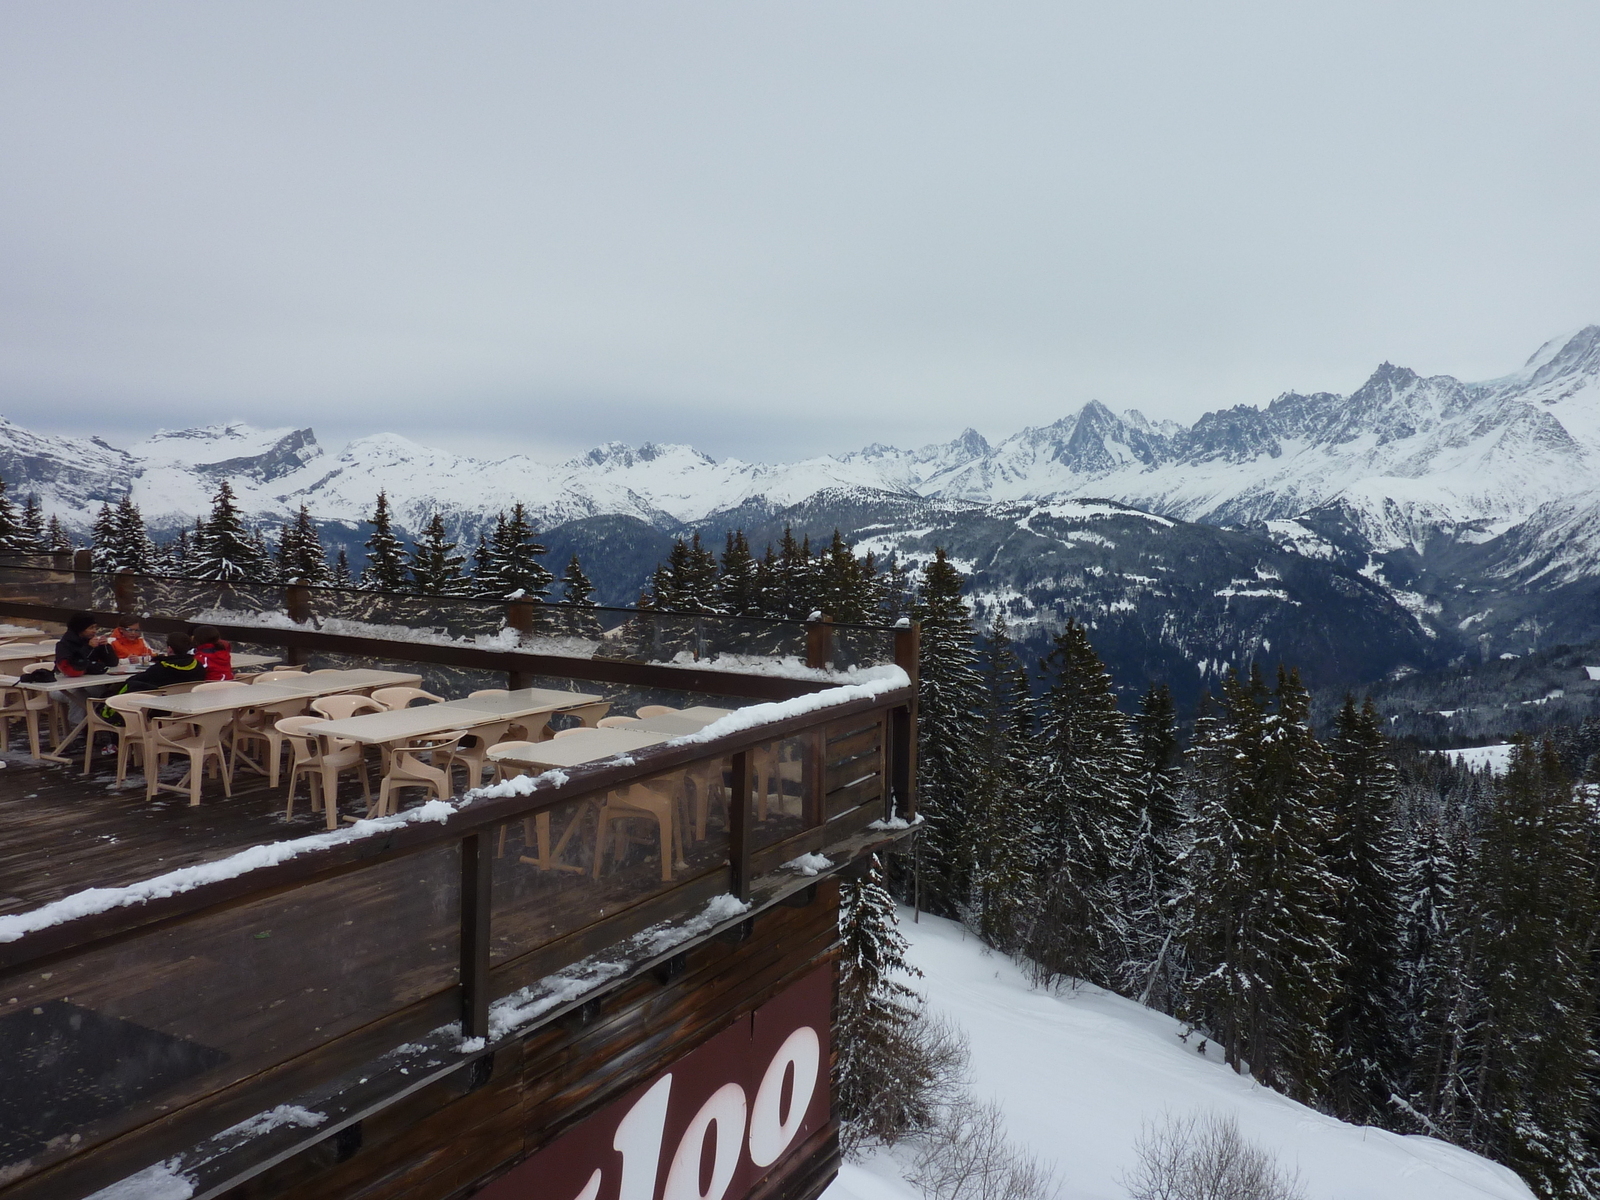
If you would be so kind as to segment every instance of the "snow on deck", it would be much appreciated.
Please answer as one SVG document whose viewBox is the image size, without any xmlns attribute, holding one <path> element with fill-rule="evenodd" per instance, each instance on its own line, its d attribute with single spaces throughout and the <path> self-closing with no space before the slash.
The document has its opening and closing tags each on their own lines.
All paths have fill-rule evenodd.
<svg viewBox="0 0 1600 1200">
<path fill-rule="evenodd" d="M 1198 1034 L 1181 1043 L 1176 1020 L 1095 988 L 1053 994 L 1032 988 L 1013 961 L 992 953 L 958 925 L 924 915 L 916 926 L 904 910 L 901 925 L 913 944 L 909 960 L 926 974 L 919 984 L 934 1011 L 954 1020 L 970 1038 L 975 1097 L 999 1101 L 1012 1137 L 1057 1169 L 1061 1200 L 1127 1200 L 1119 1179 L 1134 1164 L 1133 1146 L 1144 1122 L 1159 1122 L 1164 1115 L 1212 1111 L 1236 1116 L 1245 1136 L 1270 1149 L 1288 1166 L 1299 1168 L 1308 1197 L 1360 1197 L 1364 1200 L 1532 1200 L 1532 1192 L 1508 1169 L 1442 1141 L 1344 1124 L 1237 1075 L 1223 1063 L 1214 1045 L 1205 1057 L 1197 1053 Z M 900 1176 L 896 1155 L 880 1152 L 859 1163 L 846 1163 L 824 1200 L 925 1200 Z"/>
</svg>

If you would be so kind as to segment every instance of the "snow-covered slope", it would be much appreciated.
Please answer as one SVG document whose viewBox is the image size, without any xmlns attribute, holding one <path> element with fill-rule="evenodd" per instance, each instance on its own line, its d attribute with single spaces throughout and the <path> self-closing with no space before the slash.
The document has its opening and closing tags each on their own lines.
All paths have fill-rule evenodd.
<svg viewBox="0 0 1600 1200">
<path fill-rule="evenodd" d="M 1196 1038 L 1181 1043 L 1176 1021 L 1093 987 L 1055 995 L 1031 989 L 1014 963 L 988 952 L 957 925 L 926 915 L 914 926 L 904 911 L 901 926 L 912 942 L 911 961 L 926 974 L 920 983 L 933 1009 L 953 1019 L 970 1038 L 975 1094 L 1000 1103 L 1012 1137 L 1057 1169 L 1061 1200 L 1127 1200 L 1119 1179 L 1134 1164 L 1134 1146 L 1143 1122 L 1159 1122 L 1165 1114 L 1215 1112 L 1234 1115 L 1246 1137 L 1274 1152 L 1283 1164 L 1298 1168 L 1311 1200 L 1529 1200 L 1532 1192 L 1508 1169 L 1437 1140 L 1347 1125 L 1234 1074 L 1216 1055 L 1198 1055 Z M 900 1176 L 899 1161 L 881 1152 L 858 1164 L 846 1164 L 824 1200 L 923 1200 Z"/>
</svg>

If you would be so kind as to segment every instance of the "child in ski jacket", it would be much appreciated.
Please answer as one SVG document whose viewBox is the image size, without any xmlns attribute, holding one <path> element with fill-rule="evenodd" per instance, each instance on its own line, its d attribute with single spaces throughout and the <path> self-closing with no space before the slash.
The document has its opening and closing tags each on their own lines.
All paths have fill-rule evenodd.
<svg viewBox="0 0 1600 1200">
<path fill-rule="evenodd" d="M 221 638 L 220 631 L 208 624 L 194 629 L 194 656 L 203 665 L 206 681 L 224 681 L 234 679 L 230 644 Z"/>
<path fill-rule="evenodd" d="M 55 654 L 55 669 L 59 675 L 69 678 L 103 674 L 118 663 L 116 652 L 101 635 L 93 617 L 89 614 L 79 612 L 68 619 L 66 632 L 58 641 Z"/>
<path fill-rule="evenodd" d="M 167 652 L 157 657 L 151 665 L 128 679 L 115 695 L 147 691 L 179 684 L 201 682 L 204 678 L 204 668 L 192 653 L 192 639 L 180 631 L 169 635 Z M 123 725 L 123 716 L 102 702 L 99 709 L 100 716 L 110 724 Z"/>
<path fill-rule="evenodd" d="M 116 629 L 109 643 L 120 660 L 138 657 L 149 657 L 153 653 L 143 638 L 139 620 L 135 617 L 119 616 Z"/>
</svg>

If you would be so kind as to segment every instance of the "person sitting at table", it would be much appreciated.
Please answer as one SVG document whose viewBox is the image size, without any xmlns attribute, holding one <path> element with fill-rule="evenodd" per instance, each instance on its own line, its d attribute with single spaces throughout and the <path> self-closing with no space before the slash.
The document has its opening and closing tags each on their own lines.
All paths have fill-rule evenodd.
<svg viewBox="0 0 1600 1200">
<path fill-rule="evenodd" d="M 104 674 L 109 668 L 117 665 L 118 659 L 115 651 L 101 633 L 93 617 L 89 613 L 78 612 L 68 619 L 66 632 L 58 641 L 55 653 L 55 668 L 58 674 L 70 678 Z"/>
<path fill-rule="evenodd" d="M 196 659 L 204 666 L 206 681 L 226 681 L 236 678 L 232 667 L 230 643 L 222 639 L 219 629 L 209 625 L 200 625 L 193 632 L 194 652 Z"/>
<path fill-rule="evenodd" d="M 204 669 L 193 653 L 192 640 L 188 634 L 178 631 L 169 635 L 166 652 L 156 657 L 152 664 L 128 679 L 115 695 L 147 691 L 184 683 L 195 683 L 203 681 Z M 108 724 L 123 725 L 123 717 L 108 705 L 101 704 L 99 714 Z"/>
<path fill-rule="evenodd" d="M 152 653 L 148 645 L 142 637 L 140 619 L 134 616 L 120 615 L 110 644 L 120 660 L 141 657 L 150 657 Z"/>
</svg>

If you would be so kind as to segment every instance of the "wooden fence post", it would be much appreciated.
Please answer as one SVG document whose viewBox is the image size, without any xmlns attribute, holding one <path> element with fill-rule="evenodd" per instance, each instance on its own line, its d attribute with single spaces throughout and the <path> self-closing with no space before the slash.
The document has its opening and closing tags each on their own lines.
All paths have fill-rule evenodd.
<svg viewBox="0 0 1600 1200">
<path fill-rule="evenodd" d="M 738 751 L 731 756 L 732 795 L 729 810 L 729 855 L 731 870 L 731 891 L 740 901 L 748 901 L 751 893 L 750 832 L 753 821 L 749 755 L 747 751 Z"/>
<path fill-rule="evenodd" d="M 917 702 L 914 696 L 910 703 L 893 710 L 891 726 L 892 761 L 891 770 L 891 785 L 893 793 L 898 799 L 898 815 L 910 821 L 916 814 L 917 804 L 916 788 L 917 764 L 916 728 Z M 920 624 L 903 618 L 894 630 L 894 661 L 905 670 L 914 689 L 918 685 L 920 657 Z"/>
<path fill-rule="evenodd" d="M 138 618 L 138 596 L 135 573 L 130 569 L 124 568 L 117 571 L 113 578 L 113 588 L 118 614 L 128 614 Z"/>
<path fill-rule="evenodd" d="M 462 1037 L 466 1039 L 488 1037 L 488 1026 L 493 859 L 489 833 L 481 832 L 464 836 L 461 845 L 460 945 L 460 973 Z"/>
<path fill-rule="evenodd" d="M 526 599 L 517 599 L 508 602 L 505 608 L 507 625 L 518 632 L 520 641 L 531 641 L 534 635 L 535 623 L 534 603 Z M 507 671 L 508 686 L 512 690 L 519 690 L 530 685 L 522 671 Z"/>
<path fill-rule="evenodd" d="M 297 624 L 309 623 L 311 617 L 309 583 L 305 578 L 297 578 L 285 586 L 284 599 L 286 612 L 290 619 Z M 301 647 L 290 645 L 286 650 L 286 662 L 291 665 L 304 665 L 309 657 L 308 653 Z"/>
<path fill-rule="evenodd" d="M 825 669 L 831 665 L 833 657 L 833 639 L 832 618 L 827 613 L 814 614 L 809 622 L 807 632 L 807 666 L 811 668 Z"/>
</svg>

